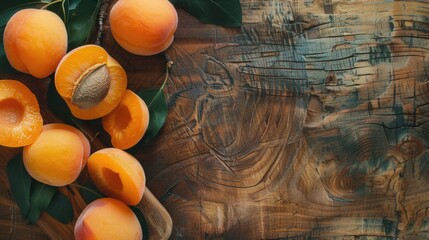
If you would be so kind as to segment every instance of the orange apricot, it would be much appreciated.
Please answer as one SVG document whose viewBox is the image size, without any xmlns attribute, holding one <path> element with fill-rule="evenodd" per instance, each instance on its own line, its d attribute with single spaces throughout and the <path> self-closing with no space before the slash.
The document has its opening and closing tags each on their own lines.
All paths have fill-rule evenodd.
<svg viewBox="0 0 429 240">
<path fill-rule="evenodd" d="M 167 49 L 173 41 L 178 22 L 178 17 L 177 12 L 173 5 L 167 0 L 119 0 L 112 8 L 109 15 L 109 20 L 111 28 L 111 32 L 115 40 L 126 50 L 131 53 L 139 55 L 153 55 L 161 52 Z"/>
<path fill-rule="evenodd" d="M 51 123 L 43 126 L 44 131 L 45 130 L 56 129 L 62 129 L 75 133 L 80 139 L 83 145 L 83 155 L 81 167 L 81 171 L 86 165 L 86 164 L 91 152 L 91 148 L 90 143 L 88 139 L 83 133 L 83 132 L 69 125 L 61 123 Z"/>
<path fill-rule="evenodd" d="M 39 105 L 36 96 L 22 83 L 16 80 L 0 80 L 0 145 L 11 147 L 21 147 L 33 143 L 42 131 L 43 120 L 40 111 Z"/>
<path fill-rule="evenodd" d="M 85 136 L 77 129 L 65 124 L 55 123 L 57 124 L 47 124 L 43 126 L 42 131 L 36 141 L 28 145 L 23 147 L 23 159 L 24 165 L 29 174 L 35 179 L 43 183 L 54 186 L 63 186 L 71 183 L 76 180 L 85 165 L 88 156 L 90 152 L 90 147 L 89 142 Z"/>
<path fill-rule="evenodd" d="M 142 139 L 148 127 L 149 121 L 149 111 L 147 106 L 143 100 L 136 94 L 130 90 L 127 89 L 119 105 L 110 113 L 102 118 L 102 124 L 104 129 L 110 134 L 113 147 L 121 149 L 127 149 L 135 145 Z"/>
<path fill-rule="evenodd" d="M 65 101 L 74 116 L 81 119 L 88 120 L 99 118 L 109 113 L 119 104 L 127 86 L 127 79 L 126 72 L 119 63 L 108 54 L 104 48 L 96 45 L 89 44 L 77 48 L 69 52 L 63 57 L 58 66 L 55 75 L 55 86 L 58 92 Z"/>
<path fill-rule="evenodd" d="M 21 72 L 27 73 L 38 78 L 43 78 L 48 76 L 54 72 L 62 57 L 66 54 L 68 42 L 67 33 L 64 23 L 60 17 L 51 11 L 39 9 L 32 9 L 28 8 L 16 12 L 8 21 L 4 32 L 3 39 L 4 49 L 8 60 L 12 67 Z"/>
<path fill-rule="evenodd" d="M 142 167 L 138 160 L 128 153 L 122 150 L 115 148 L 105 148 L 92 153 L 90 156 L 87 164 L 88 172 L 93 182 L 102 193 L 109 197 L 112 197 L 120 200 L 130 205 L 135 205 L 139 203 L 142 198 L 145 188 L 145 175 Z"/>
<path fill-rule="evenodd" d="M 141 240 L 143 237 L 142 229 L 138 219 L 134 213 L 125 203 L 113 198 L 100 198 L 95 200 L 86 206 L 77 219 L 74 229 L 75 240 L 104 240 L 108 239 L 123 240 Z"/>
</svg>

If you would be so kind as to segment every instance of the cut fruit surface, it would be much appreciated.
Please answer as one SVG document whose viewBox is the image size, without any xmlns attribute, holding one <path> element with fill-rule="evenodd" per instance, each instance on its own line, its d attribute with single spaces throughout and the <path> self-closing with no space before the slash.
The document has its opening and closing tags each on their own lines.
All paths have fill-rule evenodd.
<svg viewBox="0 0 429 240">
<path fill-rule="evenodd" d="M 145 175 L 142 167 L 139 161 L 131 155 L 124 151 L 116 148 L 106 148 L 94 152 L 90 157 L 87 164 L 89 174 L 93 182 L 101 192 L 107 196 L 119 199 L 129 205 L 135 205 L 139 203 L 143 195 L 145 187 Z"/>
<path fill-rule="evenodd" d="M 136 94 L 130 90 L 126 90 L 124 96 L 118 106 L 109 114 L 103 117 L 102 121 L 103 127 L 111 136 L 111 142 L 114 147 L 121 149 L 127 149 L 138 143 L 144 135 L 148 127 L 149 121 L 149 111 L 147 106 L 143 100 Z"/>
<path fill-rule="evenodd" d="M 39 105 L 36 96 L 22 83 L 16 80 L 0 80 L 0 145 L 11 147 L 21 147 L 30 144 L 35 141 L 41 132 L 43 123 L 43 120 L 41 115 Z"/>
<path fill-rule="evenodd" d="M 78 118 L 87 120 L 99 118 L 111 112 L 119 103 L 127 87 L 127 77 L 125 71 L 119 63 L 109 55 L 102 47 L 95 45 L 84 45 L 73 50 L 66 54 L 59 64 L 55 74 L 55 86 L 59 94 L 65 101 L 74 116 Z"/>
</svg>

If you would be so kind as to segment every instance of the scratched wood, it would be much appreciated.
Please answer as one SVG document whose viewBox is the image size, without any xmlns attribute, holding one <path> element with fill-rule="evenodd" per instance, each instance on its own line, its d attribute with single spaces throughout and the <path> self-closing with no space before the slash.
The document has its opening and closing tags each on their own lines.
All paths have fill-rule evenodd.
<svg viewBox="0 0 429 240">
<path fill-rule="evenodd" d="M 167 98 L 169 110 L 166 123 L 157 138 L 131 152 L 141 161 L 147 176 L 147 185 L 172 216 L 173 227 L 170 239 L 429 239 L 429 156 L 427 147 L 429 143 L 429 91 L 428 87 L 429 57 L 429 1 L 341 0 L 242 0 L 243 26 L 234 30 L 204 24 L 179 9 L 179 24 L 174 43 L 167 51 L 174 64 L 164 92 Z M 114 42 L 106 21 L 101 43 L 126 69 L 131 90 L 160 85 L 163 79 L 165 62 L 163 56 L 141 57 L 128 54 Z M 7 221 L 0 221 L 1 232 L 12 232 L 11 239 L 43 238 L 43 232 L 36 227 L 18 231 L 23 225 L 17 220 L 8 228 Z M 4 200 L 0 209 L 1 220 L 10 220 L 7 211 L 14 203 Z M 97 140 L 101 147 L 110 145 L 106 134 L 100 134 Z M 14 155 L 7 149 L 1 152 L 4 159 Z"/>
</svg>

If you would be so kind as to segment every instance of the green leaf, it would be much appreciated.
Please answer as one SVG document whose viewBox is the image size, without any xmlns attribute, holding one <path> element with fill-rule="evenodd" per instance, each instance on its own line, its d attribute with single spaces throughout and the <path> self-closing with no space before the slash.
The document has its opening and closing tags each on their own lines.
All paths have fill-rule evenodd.
<svg viewBox="0 0 429 240">
<path fill-rule="evenodd" d="M 34 1 L 21 1 L 21 3 L 17 3 L 14 5 L 12 5 L 8 8 L 0 8 L 1 9 L 5 9 L 0 11 L 0 27 L 5 27 L 7 23 L 12 16 L 14 14 L 20 10 L 27 8 L 39 8 L 44 5 L 46 4 L 41 1 L 37 1 L 33 0 Z"/>
<path fill-rule="evenodd" d="M 149 238 L 149 230 L 147 222 L 144 215 L 139 208 L 132 206 L 130 206 L 130 208 L 134 213 L 138 219 L 140 223 L 142 230 L 143 236 L 143 240 L 148 240 Z"/>
<path fill-rule="evenodd" d="M 21 153 L 9 161 L 7 165 L 7 169 L 6 169 L 11 191 L 13 199 L 17 202 L 21 212 L 21 216 L 22 215 L 24 219 L 27 215 L 30 208 L 30 191 L 32 178 L 31 177 L 26 170 L 24 166 Z"/>
<path fill-rule="evenodd" d="M 81 190 L 79 191 L 84 201 L 88 204 L 93 201 L 99 198 L 105 197 L 105 195 L 100 192 L 93 182 L 89 181 L 84 184 L 85 185 L 79 185 L 77 184 L 73 185 L 77 187 Z"/>
<path fill-rule="evenodd" d="M 158 89 L 144 89 L 136 93 L 144 100 L 148 107 L 149 111 L 149 124 L 145 134 L 140 142 L 146 143 L 157 135 L 159 131 L 163 126 L 165 122 L 168 111 L 168 107 L 163 93 L 162 88 Z"/>
<path fill-rule="evenodd" d="M 242 25 L 242 12 L 240 2 L 239 0 L 169 0 L 175 7 L 180 8 L 186 11 L 197 18 L 201 21 L 205 23 L 213 24 L 228 27 L 238 27 Z"/>
<path fill-rule="evenodd" d="M 46 210 L 47 213 L 62 223 L 66 224 L 70 223 L 73 219 L 74 215 L 73 211 L 73 207 L 70 200 L 62 193 L 58 191 L 56 191 L 49 205 Z"/>
<path fill-rule="evenodd" d="M 30 210 L 27 217 L 27 222 L 31 224 L 36 222 L 39 218 L 41 213 L 46 210 L 50 203 L 57 189 L 56 187 L 50 186 L 34 180 L 32 186 L 31 185 L 30 204 Z"/>
<path fill-rule="evenodd" d="M 0 9 L 6 9 L 14 7 L 21 5 L 33 3 L 47 3 L 52 1 L 50 0 L 1 0 L 0 3 Z"/>
<path fill-rule="evenodd" d="M 73 124 L 71 111 L 69 109 L 66 103 L 59 94 L 56 89 L 54 80 L 51 80 L 49 86 L 48 85 L 47 98 L 47 104 L 51 111 L 59 118 L 64 122 L 68 124 Z"/>
<path fill-rule="evenodd" d="M 68 34 L 69 38 L 68 45 L 69 50 L 70 50 L 87 43 L 91 37 L 92 31 L 97 21 L 99 9 L 102 1 L 100 0 L 84 0 L 86 1 L 78 0 L 70 0 L 69 6 L 69 10 L 68 17 L 69 15 L 68 26 Z"/>
</svg>

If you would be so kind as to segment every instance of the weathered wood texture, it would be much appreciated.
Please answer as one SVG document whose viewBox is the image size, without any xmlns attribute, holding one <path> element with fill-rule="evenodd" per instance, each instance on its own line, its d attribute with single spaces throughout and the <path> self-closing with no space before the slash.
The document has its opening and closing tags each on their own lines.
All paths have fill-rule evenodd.
<svg viewBox="0 0 429 240">
<path fill-rule="evenodd" d="M 429 54 L 429 1 L 281 0 L 242 0 L 244 26 L 238 29 L 228 29 L 200 23 L 183 11 L 179 11 L 179 24 L 174 44 L 166 51 L 174 62 L 172 73 L 165 90 L 169 108 L 168 121 L 156 139 L 132 152 L 142 162 L 148 179 L 147 185 L 166 208 L 173 219 L 172 239 L 429 239 L 429 156 L 427 148 L 429 143 L 429 94 L 428 90 Z M 127 54 L 112 40 L 107 21 L 101 43 L 126 69 L 129 79 L 129 87 L 134 90 L 160 84 L 163 78 L 164 61 L 162 56 L 140 57 Z M 108 146 L 108 139 L 101 133 L 99 147 Z"/>
</svg>

